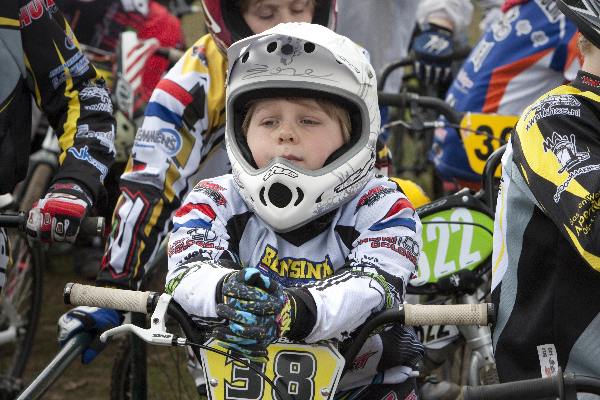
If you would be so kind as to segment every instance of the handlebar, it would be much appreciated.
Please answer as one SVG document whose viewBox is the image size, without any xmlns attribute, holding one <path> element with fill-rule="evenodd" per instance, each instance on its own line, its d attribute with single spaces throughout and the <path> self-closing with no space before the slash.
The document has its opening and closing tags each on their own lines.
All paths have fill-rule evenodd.
<svg viewBox="0 0 600 400">
<path fill-rule="evenodd" d="M 495 315 L 492 304 L 431 305 L 418 305 L 404 304 L 397 309 L 384 311 L 372 317 L 359 331 L 350 345 L 345 352 L 346 367 L 350 366 L 352 361 L 368 337 L 375 328 L 388 323 L 401 323 L 407 325 L 486 325 L 494 321 Z M 160 298 L 158 293 L 149 291 L 143 292 L 92 286 L 74 283 L 68 283 L 64 290 L 64 300 L 66 304 L 85 306 L 93 306 L 147 314 L 152 313 Z M 190 317 L 172 300 L 168 306 L 167 313 L 175 318 L 181 325 L 186 335 L 199 336 Z"/>
<path fill-rule="evenodd" d="M 494 400 L 558 398 L 562 400 L 567 399 L 576 398 L 576 393 L 588 393 L 600 395 L 600 379 L 586 376 L 578 376 L 571 374 L 563 374 L 559 368 L 559 373 L 555 376 L 504 383 L 481 386 L 467 386 L 462 389 L 459 399 L 468 400 Z"/>
<path fill-rule="evenodd" d="M 454 109 L 447 103 L 441 99 L 434 97 L 422 96 L 412 93 L 400 93 L 398 94 L 382 92 L 378 92 L 379 105 L 384 106 L 405 107 L 406 105 L 415 104 L 422 107 L 434 110 L 445 117 L 451 124 L 459 125 L 462 118 L 462 114 Z"/>
<path fill-rule="evenodd" d="M 102 237 L 105 229 L 105 217 L 85 217 L 80 226 L 79 234 L 89 237 Z M 17 228 L 24 231 L 27 221 L 27 215 L 23 212 L 12 214 L 0 214 L 0 227 L 13 228 Z"/>
<path fill-rule="evenodd" d="M 378 78 L 378 90 L 383 90 L 386 82 L 392 72 L 400 68 L 408 66 L 413 65 L 416 60 L 413 54 L 400 60 L 389 64 L 385 66 Z M 456 50 L 453 54 L 444 57 L 440 57 L 439 61 L 456 61 L 465 59 L 468 56 L 472 49 L 467 46 Z"/>
</svg>

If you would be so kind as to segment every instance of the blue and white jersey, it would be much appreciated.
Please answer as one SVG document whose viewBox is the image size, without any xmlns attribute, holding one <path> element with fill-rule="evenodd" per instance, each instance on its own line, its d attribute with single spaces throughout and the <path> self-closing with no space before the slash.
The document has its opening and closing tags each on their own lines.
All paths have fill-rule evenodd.
<svg viewBox="0 0 600 400">
<path fill-rule="evenodd" d="M 241 266 L 254 266 L 286 287 L 304 287 L 314 300 L 315 325 L 304 341 L 311 343 L 326 339 L 346 340 L 372 314 L 403 301 L 406 284 L 415 273 L 420 249 L 421 224 L 413 206 L 395 183 L 385 178 L 373 178 L 357 196 L 338 209 L 293 231 L 285 233 L 276 233 L 250 210 L 235 189 L 231 174 L 200 182 L 187 197 L 183 205 L 176 213 L 169 243 L 169 267 L 166 288 L 187 313 L 200 323 L 210 324 L 219 322 L 216 312 L 216 286 L 222 277 Z M 423 349 L 411 327 L 395 326 L 368 340 L 340 384 L 340 390 L 374 383 L 397 383 L 405 381 L 422 356 Z"/>
<path fill-rule="evenodd" d="M 505 10 L 502 18 L 488 28 L 460 69 L 447 93 L 446 101 L 460 112 L 472 112 L 495 113 L 505 115 L 520 115 L 523 109 L 544 93 L 560 85 L 566 80 L 573 80 L 580 66 L 576 44 L 576 26 L 565 18 L 558 8 L 554 0 L 530 0 L 512 6 Z M 446 180 L 456 179 L 479 183 L 480 176 L 471 169 L 459 134 L 454 128 L 436 130 L 432 157 L 437 170 Z"/>
</svg>

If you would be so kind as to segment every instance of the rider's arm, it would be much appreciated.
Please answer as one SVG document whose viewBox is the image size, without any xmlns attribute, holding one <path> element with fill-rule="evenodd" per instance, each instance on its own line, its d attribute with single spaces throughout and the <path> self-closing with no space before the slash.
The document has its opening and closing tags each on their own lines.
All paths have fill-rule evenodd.
<svg viewBox="0 0 600 400">
<path fill-rule="evenodd" d="M 235 270 L 241 268 L 229 242 L 228 222 L 234 217 L 231 203 L 224 192 L 233 188 L 223 187 L 220 181 L 201 181 L 186 198 L 182 207 L 177 210 L 173 219 L 173 229 L 169 237 L 168 260 L 168 273 L 166 279 L 165 291 L 171 294 L 188 314 L 206 319 L 216 317 L 216 291 L 224 277 Z"/>
<path fill-rule="evenodd" d="M 113 217 L 113 227 L 97 282 L 102 285 L 136 288 L 143 273 L 143 267 L 151 258 L 162 240 L 170 229 L 172 212 L 181 204 L 181 200 L 194 184 L 192 177 L 206 165 L 210 165 L 207 175 L 214 176 L 226 173 L 229 168 L 226 157 L 219 158 L 218 150 L 222 146 L 224 119 L 224 76 L 226 68 L 224 59 L 208 35 L 195 43 L 160 82 L 154 92 L 146 109 L 142 127 L 138 131 L 127 167 L 121 178 L 121 193 Z"/>
<path fill-rule="evenodd" d="M 507 170 L 511 175 L 511 184 L 516 184 L 525 193 L 529 195 L 543 213 L 551 219 L 563 235 L 592 268 L 600 270 L 600 141 L 597 131 L 600 121 L 597 112 L 597 103 L 588 97 L 564 95 L 550 96 L 528 108 L 517 125 L 516 130 L 512 137 L 512 157 Z M 573 115 L 558 114 L 539 118 L 557 107 L 564 107 L 564 112 L 570 111 Z"/>
<path fill-rule="evenodd" d="M 53 182 L 65 180 L 75 181 L 87 190 L 94 202 L 103 194 L 102 182 L 114 158 L 114 122 L 109 94 L 94 68 L 81 52 L 76 39 L 61 13 L 56 6 L 43 8 L 38 18 L 32 18 L 28 12 L 21 12 L 21 33 L 29 84 L 37 105 L 41 107 L 58 136 L 62 151 L 60 158 L 61 167 Z"/>
<path fill-rule="evenodd" d="M 313 312 L 315 319 L 314 327 L 304 340 L 311 342 L 329 338 L 337 338 L 341 339 L 358 327 L 373 313 L 392 306 L 403 300 L 406 283 L 415 272 L 419 253 L 421 224 L 412 206 L 394 182 L 382 179 L 377 179 L 368 184 L 359 196 L 345 207 L 344 213 L 335 231 L 346 232 L 342 240 L 350 250 L 345 267 L 328 278 L 303 288 L 308 292 L 314 301 Z M 339 226 L 345 221 L 349 222 L 353 226 Z"/>
</svg>

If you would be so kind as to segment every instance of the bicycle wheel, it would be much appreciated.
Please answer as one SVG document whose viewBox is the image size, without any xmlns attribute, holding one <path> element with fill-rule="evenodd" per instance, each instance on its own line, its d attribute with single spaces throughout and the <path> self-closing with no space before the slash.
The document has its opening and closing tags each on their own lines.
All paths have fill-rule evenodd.
<svg viewBox="0 0 600 400">
<path fill-rule="evenodd" d="M 176 399 L 192 399 L 205 398 L 200 396 L 193 379 L 187 367 L 188 355 L 185 348 L 175 347 L 162 347 L 152 346 L 147 353 L 147 399 L 161 399 L 165 398 Z M 139 398 L 131 384 L 132 364 L 131 347 L 130 338 L 123 341 L 118 352 L 113 365 L 111 380 L 111 400 L 127 400 Z"/>
<path fill-rule="evenodd" d="M 10 236 L 12 264 L 6 274 L 6 281 L 0 297 L 0 377 L 5 380 L 16 380 L 21 377 L 30 354 L 39 317 L 42 297 L 42 286 L 43 256 L 40 249 L 29 245 L 24 235 L 15 234 Z"/>
</svg>

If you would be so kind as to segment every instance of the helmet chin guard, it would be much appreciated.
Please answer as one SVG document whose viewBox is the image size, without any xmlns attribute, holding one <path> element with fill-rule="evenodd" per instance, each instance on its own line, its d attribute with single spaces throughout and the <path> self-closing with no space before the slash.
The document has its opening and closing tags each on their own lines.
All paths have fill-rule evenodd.
<svg viewBox="0 0 600 400">
<path fill-rule="evenodd" d="M 295 229 L 339 207 L 354 197 L 374 174 L 375 152 L 380 123 L 375 74 L 363 50 L 348 39 L 322 26 L 302 23 L 290 23 L 279 25 L 261 34 L 253 36 L 233 44 L 227 52 L 230 63 L 227 86 L 226 116 L 226 144 L 236 187 L 249 208 L 275 231 L 284 232 Z M 280 97 L 327 98 L 349 110 L 352 125 L 350 142 L 320 169 L 309 170 L 295 166 L 292 161 L 278 157 L 258 170 L 251 156 L 241 129 L 241 123 L 249 100 Z"/>
</svg>

